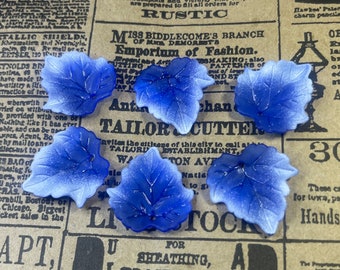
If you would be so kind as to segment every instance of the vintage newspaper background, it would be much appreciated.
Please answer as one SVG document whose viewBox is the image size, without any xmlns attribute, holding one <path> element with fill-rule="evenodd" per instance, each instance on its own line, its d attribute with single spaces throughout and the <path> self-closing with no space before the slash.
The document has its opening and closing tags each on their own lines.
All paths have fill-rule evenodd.
<svg viewBox="0 0 340 270">
<path fill-rule="evenodd" d="M 340 0 L 90 0 L 0 0 L 0 269 L 93 269 L 97 270 L 236 269 L 279 269 L 332 270 L 340 269 L 340 138 Z M 262 234 L 256 227 L 236 218 L 225 206 L 211 203 L 206 182 L 206 174 L 212 160 L 224 152 L 239 153 L 248 143 L 261 142 L 275 147 L 289 156 L 293 165 L 299 169 L 299 175 L 289 181 L 290 191 L 286 216 L 275 235 L 269 237 Z M 135 156 L 145 152 L 152 146 L 156 146 L 164 157 L 169 158 L 182 172 L 185 186 L 194 190 L 193 210 L 179 230 L 165 233 L 155 231 L 138 233 L 125 229 L 109 208 L 105 189 L 119 184 L 121 171 Z M 298 63 L 310 62 L 313 66 L 312 78 L 314 85 L 313 99 L 307 109 L 310 121 L 293 132 L 289 132 L 282 136 L 265 134 L 256 128 L 253 122 L 234 112 L 234 82 L 245 66 L 258 70 L 267 60 L 292 60 Z M 111 162 L 110 174 L 102 188 L 80 209 L 68 199 L 38 198 L 21 190 L 21 184 L 30 174 L 29 168 L 35 153 L 42 147 L 51 143 L 53 135 L 71 125 L 84 126 L 102 139 L 102 155 Z M 198 119 L 188 136 L 179 136 L 172 126 L 166 125 L 136 106 L 133 86 L 135 78 L 141 70 L 154 63 L 165 65 L 173 58 L 186 56 L 196 58 L 209 69 L 209 73 L 216 81 L 215 85 L 205 90 Z M 70 50 L 84 51 L 94 58 L 102 56 L 114 64 L 118 74 L 117 87 L 112 96 L 99 104 L 95 112 L 86 118 L 72 117 L 41 110 L 48 97 L 40 84 L 40 74 L 46 54 L 58 56 Z"/>
</svg>

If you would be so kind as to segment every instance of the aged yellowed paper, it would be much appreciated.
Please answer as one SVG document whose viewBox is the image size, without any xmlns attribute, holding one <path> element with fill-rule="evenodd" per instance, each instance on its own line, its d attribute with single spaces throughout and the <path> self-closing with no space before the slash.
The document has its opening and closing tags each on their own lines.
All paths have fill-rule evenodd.
<svg viewBox="0 0 340 270">
<path fill-rule="evenodd" d="M 0 269 L 28 269 L 121 270 L 242 269 L 323 270 L 340 269 L 340 122 L 340 2 L 336 0 L 93 0 L 54 0 L 18 1 L 0 0 L 0 260 Z M 223 205 L 214 205 L 209 198 L 209 191 L 206 181 L 207 171 L 213 159 L 225 152 L 237 154 L 251 142 L 273 146 L 288 155 L 293 166 L 299 169 L 299 174 L 289 181 L 290 190 L 286 215 L 275 235 L 265 237 L 257 227 L 237 218 Z M 122 169 L 136 156 L 153 146 L 157 147 L 163 157 L 170 159 L 182 172 L 184 186 L 194 190 L 193 211 L 178 230 L 165 233 L 156 231 L 137 233 L 126 229 L 109 208 L 106 188 L 118 185 Z M 82 126 L 95 132 L 102 141 L 102 155 L 111 162 L 109 177 L 97 193 L 80 209 L 68 198 L 39 198 L 22 190 L 21 185 L 30 174 L 30 165 L 36 152 L 53 141 L 53 135 L 71 125 Z M 258 70 L 267 60 L 291 60 L 297 63 L 311 63 L 313 70 L 311 77 L 314 89 L 312 102 L 306 108 L 310 121 L 283 135 L 267 134 L 256 128 L 253 121 L 238 114 L 234 107 L 234 92 L 237 76 L 247 67 Z M 141 70 L 152 64 L 167 65 L 174 57 L 193 57 L 206 66 L 216 85 L 205 89 L 198 118 L 188 135 L 182 136 L 170 125 L 165 124 L 137 106 L 133 89 L 134 82 Z M 83 51 L 93 58 L 104 57 L 115 66 L 117 73 L 117 86 L 112 96 L 100 103 L 93 114 L 82 118 L 53 113 L 41 109 L 48 96 L 41 86 L 40 72 L 46 55 L 59 56 L 71 50 Z"/>
</svg>

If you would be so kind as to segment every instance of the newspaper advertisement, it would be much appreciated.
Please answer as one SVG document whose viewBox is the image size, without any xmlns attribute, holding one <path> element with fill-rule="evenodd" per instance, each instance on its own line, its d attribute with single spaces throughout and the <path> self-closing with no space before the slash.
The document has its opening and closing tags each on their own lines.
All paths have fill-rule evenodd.
<svg viewBox="0 0 340 270">
<path fill-rule="evenodd" d="M 340 33 L 340 2 L 336 0 L 59 0 L 20 0 L 0 0 L 0 269 L 37 269 L 156 270 L 207 269 L 254 270 L 265 269 L 340 270 Z M 290 158 L 291 164 L 299 169 L 299 174 L 288 181 L 289 191 L 286 214 L 275 235 L 267 236 L 256 226 L 235 217 L 224 204 L 213 204 L 209 197 L 209 188 L 206 183 L 207 173 L 212 161 L 223 153 L 239 154 L 250 143 L 262 143 L 275 147 Z M 182 173 L 184 186 L 194 191 L 192 210 L 179 229 L 164 233 L 156 230 L 137 233 L 125 228 L 109 206 L 106 189 L 120 185 L 121 171 L 137 156 L 146 152 L 151 147 L 157 147 L 162 157 L 170 160 Z M 36 153 L 43 147 L 52 143 L 54 135 L 70 126 L 81 126 L 94 132 L 101 140 L 101 153 L 110 163 L 109 177 L 81 209 L 69 198 L 41 198 L 24 191 L 20 185 L 31 175 L 30 166 Z M 306 108 L 309 121 L 282 135 L 266 133 L 256 127 L 252 119 L 242 116 L 235 110 L 234 93 L 237 77 L 248 67 L 257 71 L 268 61 L 281 59 L 312 64 L 313 98 Z M 153 64 L 165 66 L 176 57 L 193 57 L 206 66 L 215 84 L 205 89 L 197 119 L 187 136 L 180 135 L 173 126 L 162 122 L 144 109 L 137 106 L 133 87 L 136 78 L 142 70 Z M 69 116 L 41 109 L 49 97 L 41 85 L 41 72 L 46 55 L 60 56 L 74 50 L 88 54 L 92 58 L 103 57 L 113 64 L 117 73 L 117 85 L 112 95 L 99 103 L 94 113 L 85 117 Z"/>
</svg>

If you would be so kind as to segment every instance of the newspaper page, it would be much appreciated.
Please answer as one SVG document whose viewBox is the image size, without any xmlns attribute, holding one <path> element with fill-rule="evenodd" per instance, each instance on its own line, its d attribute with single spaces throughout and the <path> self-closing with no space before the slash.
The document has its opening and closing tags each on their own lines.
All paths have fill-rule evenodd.
<svg viewBox="0 0 340 270">
<path fill-rule="evenodd" d="M 340 140 L 340 0 L 58 0 L 0 0 L 0 269 L 149 270 L 214 269 L 249 270 L 271 269 L 340 270 Z M 288 155 L 292 165 L 299 169 L 299 174 L 288 181 L 290 192 L 287 198 L 286 216 L 273 236 L 264 235 L 259 228 L 235 217 L 224 204 L 213 204 L 209 197 L 209 189 L 206 183 L 207 171 L 212 161 L 223 153 L 239 154 L 249 143 L 265 143 Z M 135 156 L 145 153 L 152 146 L 158 148 L 162 157 L 167 158 L 181 170 L 184 185 L 194 191 L 191 213 L 179 229 L 165 233 L 154 231 L 136 233 L 124 227 L 109 207 L 106 189 L 119 185 L 122 171 Z M 82 208 L 77 208 L 74 202 L 67 198 L 40 198 L 22 190 L 21 185 L 31 175 L 30 166 L 36 153 L 43 147 L 52 143 L 54 135 L 70 126 L 82 126 L 94 132 L 101 140 L 101 153 L 111 163 L 109 175 L 104 184 Z M 253 121 L 235 112 L 234 91 L 237 77 L 247 67 L 257 70 L 268 60 L 291 60 L 297 63 L 310 63 L 312 67 L 313 96 L 306 109 L 310 121 L 283 135 L 269 134 L 258 129 Z M 137 106 L 133 87 L 136 77 L 144 69 L 152 64 L 166 66 L 173 58 L 185 56 L 196 59 L 207 68 L 216 84 L 204 90 L 197 120 L 187 136 L 180 135 L 174 127 L 155 118 L 144 109 Z M 94 113 L 86 117 L 66 116 L 41 109 L 47 101 L 47 94 L 41 86 L 41 72 L 46 55 L 58 56 L 73 50 L 84 52 L 93 58 L 104 57 L 115 66 L 117 73 L 117 86 L 112 96 L 99 103 Z"/>
</svg>

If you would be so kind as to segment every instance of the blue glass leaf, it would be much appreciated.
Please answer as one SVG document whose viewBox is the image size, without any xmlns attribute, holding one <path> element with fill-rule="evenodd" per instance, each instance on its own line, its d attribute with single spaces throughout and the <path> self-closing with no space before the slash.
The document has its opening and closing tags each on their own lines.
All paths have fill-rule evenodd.
<svg viewBox="0 0 340 270">
<path fill-rule="evenodd" d="M 187 217 L 192 208 L 190 203 L 193 197 L 193 191 L 184 187 L 182 183 L 182 177 L 176 166 L 166 159 L 162 159 L 157 149 L 153 147 L 148 150 L 145 154 L 138 156 L 130 162 L 128 167 L 122 170 L 122 176 L 120 185 L 115 188 L 109 188 L 107 191 L 110 197 L 109 203 L 118 219 L 120 219 L 125 226 L 137 232 L 155 229 L 165 232 L 173 229 L 177 229 L 180 225 Z"/>
<path fill-rule="evenodd" d="M 279 152 L 273 147 L 269 147 L 263 144 L 250 144 L 240 155 L 224 154 L 213 162 L 208 172 L 207 181 L 210 191 L 210 198 L 215 203 L 221 202 L 225 203 L 229 211 L 233 212 L 237 217 L 245 220 L 248 222 L 258 224 L 265 233 L 270 234 L 274 234 L 277 229 L 279 221 L 283 218 L 286 207 L 286 202 L 285 197 L 289 192 L 289 188 L 287 184 L 287 180 L 298 173 L 297 169 L 291 166 L 287 156 Z"/>
<path fill-rule="evenodd" d="M 170 62 L 168 66 L 164 67 L 153 65 L 142 71 L 138 77 L 134 86 L 136 93 L 136 102 L 139 107 L 147 106 L 149 110 L 156 118 L 160 119 L 166 123 L 174 125 L 178 132 L 182 134 L 188 133 L 196 119 L 199 111 L 199 101 L 203 95 L 202 89 L 213 84 L 214 80 L 208 76 L 206 67 L 200 64 L 197 60 L 186 58 L 176 58 Z"/>
<path fill-rule="evenodd" d="M 100 141 L 93 132 L 88 131 L 84 128 L 80 127 L 70 127 L 66 130 L 58 133 L 54 135 L 54 140 L 52 144 L 44 147 L 35 155 L 31 168 L 32 172 L 31 176 L 24 182 L 22 186 L 25 191 L 35 194 L 36 196 L 45 197 L 50 195 L 55 198 L 66 196 L 71 197 L 76 203 L 78 207 L 82 207 L 88 197 L 93 196 L 99 186 L 103 184 L 105 178 L 108 174 L 109 162 L 100 156 Z"/>
<path fill-rule="evenodd" d="M 277 62 L 269 61 L 258 71 L 253 71 L 248 68 L 238 77 L 235 92 L 235 102 L 237 111 L 243 115 L 253 118 L 257 127 L 267 132 L 280 133 L 284 133 L 289 130 L 294 130 L 298 124 L 304 123 L 308 120 L 308 116 L 305 111 L 306 104 L 311 100 L 311 96 L 313 89 L 312 82 L 308 77 L 311 70 L 311 65 L 307 64 L 296 65 L 293 61 L 282 61 Z"/>
<path fill-rule="evenodd" d="M 92 113 L 95 109 L 98 102 L 103 99 L 110 96 L 116 84 L 116 74 L 113 65 L 109 64 L 104 58 L 100 58 L 93 60 L 83 53 L 74 51 L 63 54 L 60 58 L 52 56 L 47 56 L 45 60 L 45 65 L 41 73 L 42 81 L 42 85 L 48 94 L 48 102 L 44 105 L 43 109 L 49 109 L 57 113 L 63 113 L 67 115 L 72 115 L 83 116 Z"/>
</svg>

